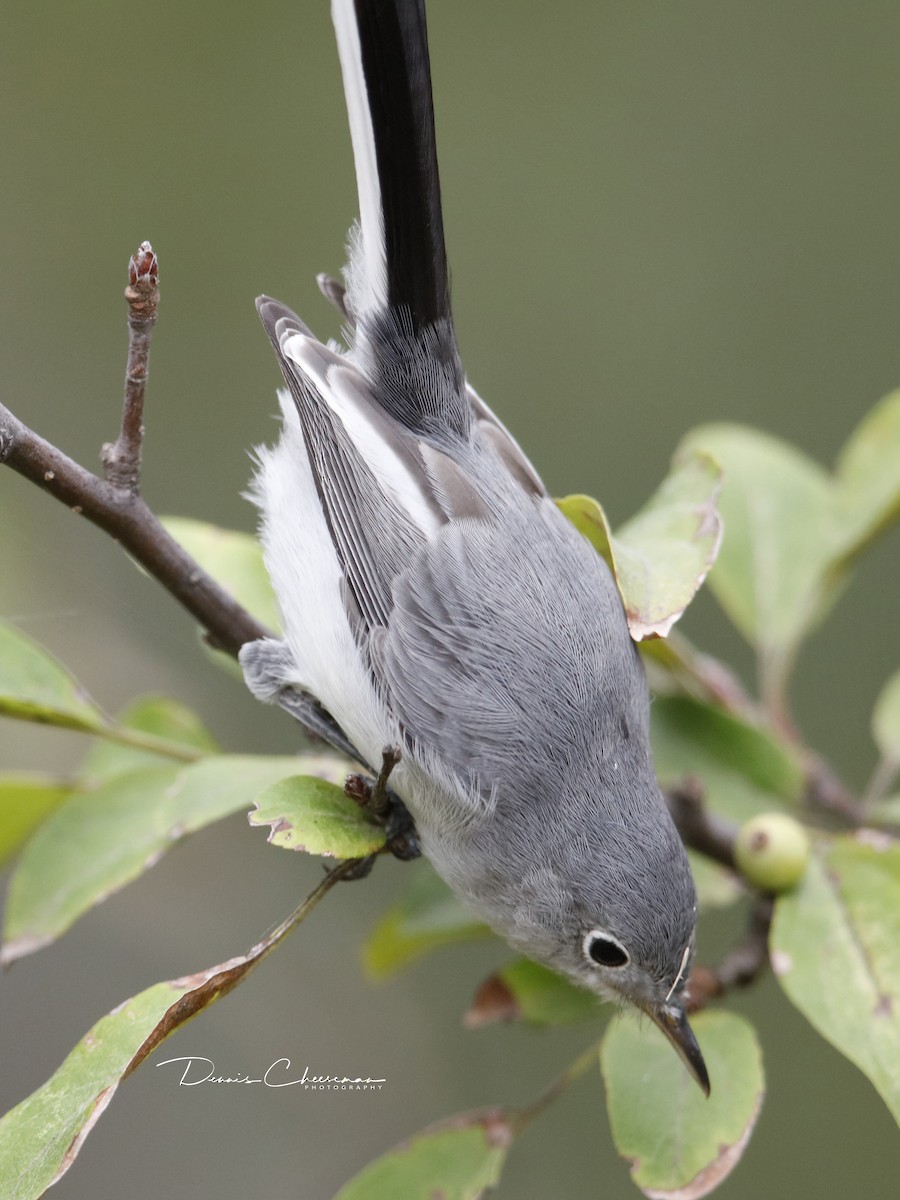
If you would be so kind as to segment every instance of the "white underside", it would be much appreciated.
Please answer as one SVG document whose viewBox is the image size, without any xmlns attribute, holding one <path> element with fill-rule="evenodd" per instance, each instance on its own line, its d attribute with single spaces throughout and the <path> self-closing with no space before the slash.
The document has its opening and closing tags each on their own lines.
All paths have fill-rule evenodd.
<svg viewBox="0 0 900 1200">
<path fill-rule="evenodd" d="M 397 740 L 398 732 L 378 698 L 347 619 L 341 592 L 341 570 L 317 494 L 294 401 L 284 389 L 278 393 L 284 421 L 281 439 L 275 447 L 260 449 L 254 496 L 262 511 L 261 535 L 266 566 L 281 610 L 283 633 L 293 655 L 297 676 L 284 679 L 312 693 L 334 715 L 352 742 L 371 763 L 379 761 L 382 747 Z"/>
</svg>

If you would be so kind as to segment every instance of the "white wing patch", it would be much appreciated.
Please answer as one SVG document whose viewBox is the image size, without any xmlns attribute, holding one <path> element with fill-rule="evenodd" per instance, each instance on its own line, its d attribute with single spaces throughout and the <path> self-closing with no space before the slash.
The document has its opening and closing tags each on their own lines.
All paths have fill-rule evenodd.
<svg viewBox="0 0 900 1200">
<path fill-rule="evenodd" d="M 267 569 L 281 608 L 283 631 L 296 665 L 296 677 L 284 679 L 284 683 L 295 683 L 316 696 L 329 712 L 336 713 L 347 736 L 370 761 L 377 761 L 383 745 L 400 735 L 377 695 L 348 623 L 341 589 L 342 571 L 322 509 L 307 455 L 296 404 L 288 391 L 278 391 L 284 420 L 282 436 L 275 448 L 261 448 L 253 495 L 262 510 L 261 537 Z"/>
<path fill-rule="evenodd" d="M 427 498 L 424 483 L 423 464 L 418 463 L 418 473 L 405 463 L 398 450 L 402 446 L 406 453 L 418 455 L 417 442 L 393 418 L 375 408 L 369 398 L 371 388 L 344 356 L 324 346 L 311 336 L 293 330 L 278 340 L 282 353 L 314 383 L 319 394 L 338 419 L 360 456 L 372 472 L 379 487 L 413 522 L 428 538 L 436 533 L 442 523 L 434 503 Z"/>
</svg>

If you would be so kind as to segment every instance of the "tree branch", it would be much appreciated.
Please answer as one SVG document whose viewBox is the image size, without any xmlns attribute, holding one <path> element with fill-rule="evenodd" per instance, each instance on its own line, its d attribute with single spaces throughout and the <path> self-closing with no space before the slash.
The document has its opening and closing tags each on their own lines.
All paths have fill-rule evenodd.
<svg viewBox="0 0 900 1200">
<path fill-rule="evenodd" d="M 159 300 L 157 259 L 146 241 L 130 262 L 129 313 L 129 350 L 121 432 L 116 442 L 102 449 L 107 479 L 94 475 L 38 435 L 0 403 L 0 461 L 109 534 L 200 623 L 210 646 L 236 657 L 242 645 L 271 634 L 227 592 L 175 541 L 139 494 L 143 408 L 150 339 Z M 299 690 L 285 689 L 277 703 L 308 730 L 357 762 L 365 762 L 332 717 L 313 697 Z"/>
<path fill-rule="evenodd" d="M 76 463 L 19 421 L 7 408 L 0 403 L 0 462 L 5 464 L 108 533 L 201 623 L 212 646 L 235 656 L 244 643 L 267 635 L 268 631 L 219 586 L 171 536 L 141 498 L 131 491 L 99 478 Z"/>
</svg>

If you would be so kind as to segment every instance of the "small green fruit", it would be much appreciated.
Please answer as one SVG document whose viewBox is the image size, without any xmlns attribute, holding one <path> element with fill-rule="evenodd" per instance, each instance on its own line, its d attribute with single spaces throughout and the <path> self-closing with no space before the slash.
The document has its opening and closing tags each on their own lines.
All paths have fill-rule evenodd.
<svg viewBox="0 0 900 1200">
<path fill-rule="evenodd" d="M 740 828 L 735 845 L 735 859 L 737 867 L 748 882 L 766 891 L 775 892 L 785 891 L 796 885 L 804 874 L 810 855 L 810 843 L 806 831 L 795 819 L 781 813 L 766 813 L 749 820 Z"/>
</svg>

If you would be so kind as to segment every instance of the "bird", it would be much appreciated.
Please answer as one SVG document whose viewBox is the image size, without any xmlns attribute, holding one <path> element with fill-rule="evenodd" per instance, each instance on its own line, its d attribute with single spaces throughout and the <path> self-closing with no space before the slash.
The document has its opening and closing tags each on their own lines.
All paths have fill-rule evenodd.
<svg viewBox="0 0 900 1200">
<path fill-rule="evenodd" d="M 258 698 L 271 703 L 292 689 L 310 693 L 333 718 L 365 764 L 379 761 L 386 746 L 398 749 L 389 784 L 413 819 L 421 850 L 451 889 L 516 950 L 608 1000 L 638 1008 L 664 1032 L 706 1095 L 711 1081 L 687 1016 L 687 984 L 694 952 L 697 900 L 688 859 L 657 783 L 649 740 L 649 692 L 615 580 L 599 554 L 563 515 L 517 441 L 467 382 L 452 317 L 441 202 L 424 0 L 331 0 L 358 184 L 360 218 L 351 230 L 344 284 L 320 276 L 320 287 L 345 316 L 345 345 L 321 341 L 290 309 L 264 295 L 256 304 L 287 385 L 279 394 L 283 425 L 277 445 L 258 449 L 252 495 L 260 510 L 260 540 L 282 617 L 282 636 L 248 643 L 239 654 L 247 684 Z"/>
</svg>

